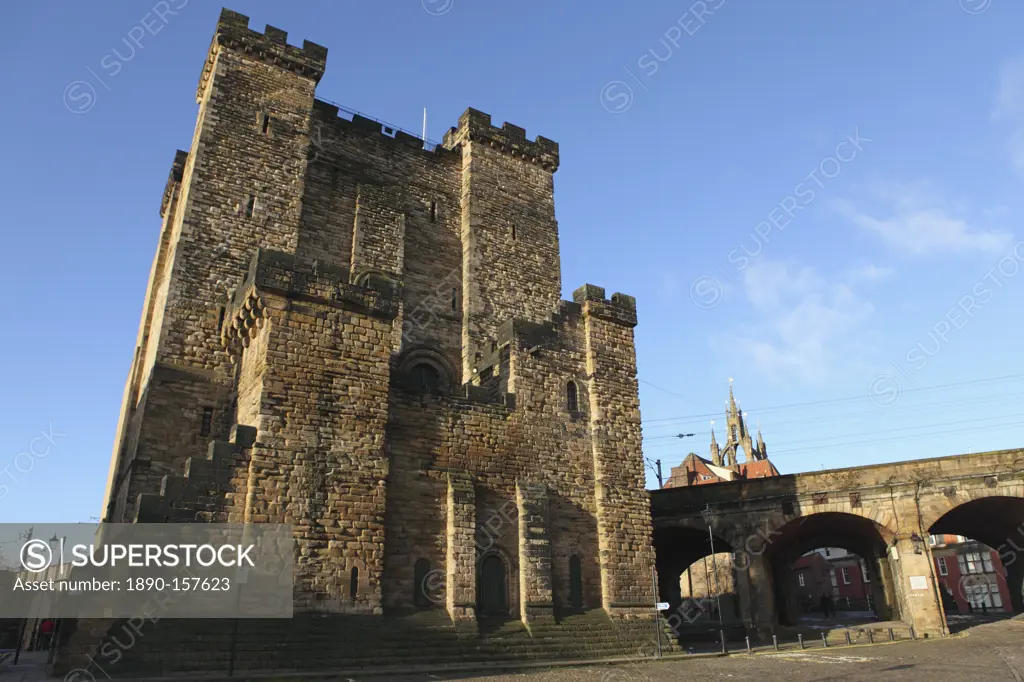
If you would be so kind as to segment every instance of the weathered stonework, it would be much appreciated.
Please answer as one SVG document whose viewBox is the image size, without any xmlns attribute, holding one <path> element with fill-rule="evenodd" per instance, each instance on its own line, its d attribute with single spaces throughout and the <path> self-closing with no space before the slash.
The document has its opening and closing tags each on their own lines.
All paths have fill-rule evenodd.
<svg viewBox="0 0 1024 682">
<path fill-rule="evenodd" d="M 281 30 L 252 31 L 245 16 L 223 11 L 198 88 L 199 113 L 192 149 L 177 154 L 162 202 L 163 225 L 118 430 L 104 512 L 105 521 L 215 521 L 292 523 L 297 541 L 295 607 L 299 615 L 381 617 L 433 610 L 456 624 L 494 615 L 535 628 L 552 627 L 561 611 L 599 609 L 616 621 L 653 618 L 651 522 L 643 469 L 633 329 L 637 322 L 634 298 L 587 285 L 562 302 L 558 229 L 554 211 L 553 175 L 559 164 L 558 144 L 468 109 L 438 146 L 315 99 L 315 87 L 326 65 L 326 49 L 311 43 L 292 47 Z"/>
<path fill-rule="evenodd" d="M 787 570 L 800 555 L 823 546 L 842 547 L 865 558 L 874 602 L 882 617 L 906 622 L 922 635 L 940 635 L 948 632 L 940 597 L 942 577 L 937 575 L 927 538 L 931 534 L 961 534 L 991 546 L 1003 557 L 1014 610 L 1024 610 L 1024 566 L 1018 550 L 1024 540 L 1024 450 L 1010 450 L 737 481 L 713 485 L 679 487 L 657 491 L 651 496 L 661 599 L 681 603 L 679 575 L 692 563 L 708 553 L 709 517 L 718 552 L 729 551 L 742 617 L 749 631 L 766 636 L 799 611 L 795 602 L 778 603 L 776 586 L 794 583 Z"/>
</svg>

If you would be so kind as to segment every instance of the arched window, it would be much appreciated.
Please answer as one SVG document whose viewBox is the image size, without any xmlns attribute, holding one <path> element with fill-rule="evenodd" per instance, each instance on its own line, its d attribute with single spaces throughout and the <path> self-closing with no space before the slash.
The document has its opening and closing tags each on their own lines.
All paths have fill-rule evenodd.
<svg viewBox="0 0 1024 682">
<path fill-rule="evenodd" d="M 430 574 L 430 562 L 426 559 L 421 558 L 415 562 L 414 569 L 414 603 L 416 607 L 423 608 L 429 607 L 431 603 L 428 591 L 427 581 Z"/>
<path fill-rule="evenodd" d="M 351 599 L 354 600 L 356 598 L 358 589 L 358 568 L 354 566 L 351 570 L 350 577 L 349 594 Z"/>
<path fill-rule="evenodd" d="M 441 382 L 441 376 L 438 370 L 430 364 L 426 363 L 418 363 L 411 368 L 409 375 L 413 385 L 417 389 L 426 392 L 431 392 L 436 391 L 440 388 Z"/>
<path fill-rule="evenodd" d="M 569 381 L 566 386 L 567 402 L 567 407 L 570 412 L 577 412 L 579 407 L 578 400 L 578 390 L 575 382 Z"/>
</svg>

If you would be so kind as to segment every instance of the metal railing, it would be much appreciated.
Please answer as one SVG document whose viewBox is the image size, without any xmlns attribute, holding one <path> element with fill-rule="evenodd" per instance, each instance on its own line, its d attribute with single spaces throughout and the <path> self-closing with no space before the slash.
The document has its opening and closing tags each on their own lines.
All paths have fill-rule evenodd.
<svg viewBox="0 0 1024 682">
<path fill-rule="evenodd" d="M 421 135 L 382 120 L 378 118 L 330 100 L 318 97 L 317 100 L 325 103 L 337 108 L 341 112 L 353 116 L 357 115 L 364 118 L 371 120 L 381 125 L 383 134 L 390 137 L 395 137 L 395 134 L 400 131 L 423 141 L 425 150 L 432 151 L 442 145 L 439 142 L 426 138 Z"/>
</svg>

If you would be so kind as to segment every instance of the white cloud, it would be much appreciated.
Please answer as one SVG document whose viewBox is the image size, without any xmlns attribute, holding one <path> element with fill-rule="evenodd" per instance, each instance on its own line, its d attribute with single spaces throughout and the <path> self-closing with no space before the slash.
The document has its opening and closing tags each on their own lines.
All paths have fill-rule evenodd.
<svg viewBox="0 0 1024 682">
<path fill-rule="evenodd" d="M 889 279 L 893 273 L 892 269 L 877 266 L 872 264 L 867 264 L 856 267 L 850 268 L 847 274 L 847 280 L 853 285 L 862 283 L 869 284 L 880 282 Z"/>
<path fill-rule="evenodd" d="M 874 311 L 873 305 L 856 294 L 846 281 L 829 283 L 812 268 L 763 259 L 744 270 L 743 289 L 760 318 L 760 322 L 733 334 L 730 346 L 746 354 L 764 373 L 776 378 L 794 378 L 804 383 L 821 384 L 828 380 L 836 367 L 849 365 L 845 357 L 859 347 L 854 337 Z"/>
<path fill-rule="evenodd" d="M 999 69 L 997 94 L 993 114 L 993 118 L 997 120 L 1008 120 L 1019 122 L 1024 118 L 1024 56 L 1018 56 L 1004 62 Z"/>
<path fill-rule="evenodd" d="M 1018 56 L 1003 63 L 999 70 L 996 96 L 992 116 L 994 120 L 1006 123 L 1010 128 L 1008 143 L 1008 150 L 1012 161 L 1018 169 L 1024 171 L 1024 57 Z"/>
<path fill-rule="evenodd" d="M 879 198 L 885 206 L 881 213 L 872 215 L 847 200 L 833 201 L 834 208 L 856 227 L 879 238 L 888 246 L 898 252 L 920 257 L 969 251 L 988 253 L 1003 251 L 1012 244 L 1013 234 L 1002 230 L 981 228 L 956 215 L 943 202 L 909 188 L 906 194 L 898 195 L 893 193 Z"/>
</svg>

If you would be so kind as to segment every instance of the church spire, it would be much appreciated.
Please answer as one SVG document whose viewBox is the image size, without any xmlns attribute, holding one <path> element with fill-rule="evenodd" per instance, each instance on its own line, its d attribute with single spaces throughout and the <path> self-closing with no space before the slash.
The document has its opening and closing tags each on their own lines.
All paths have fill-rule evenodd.
<svg viewBox="0 0 1024 682">
<path fill-rule="evenodd" d="M 712 427 L 711 430 L 711 440 L 710 451 L 712 463 L 718 466 L 722 466 L 722 460 L 718 444 L 715 437 L 713 426 L 715 422 L 712 420 L 710 423 Z"/>
<path fill-rule="evenodd" d="M 737 404 L 734 397 L 733 392 L 733 378 L 729 376 L 729 398 L 728 409 L 730 415 L 736 415 L 737 411 Z"/>
</svg>

